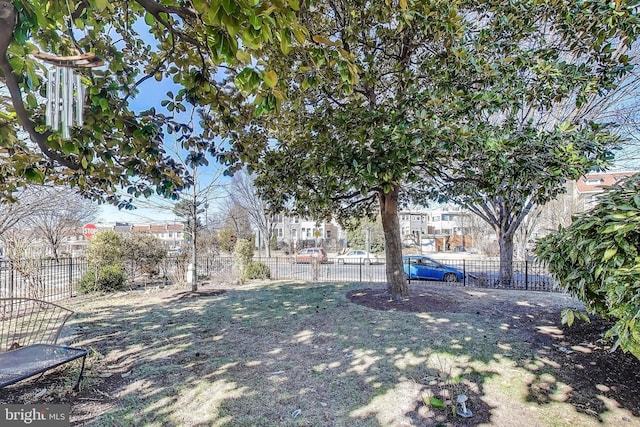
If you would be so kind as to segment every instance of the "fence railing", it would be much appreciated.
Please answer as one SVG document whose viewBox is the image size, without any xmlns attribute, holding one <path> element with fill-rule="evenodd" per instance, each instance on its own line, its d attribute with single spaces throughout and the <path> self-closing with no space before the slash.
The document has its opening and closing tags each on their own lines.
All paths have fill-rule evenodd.
<svg viewBox="0 0 640 427">
<path fill-rule="evenodd" d="M 75 296 L 77 283 L 86 271 L 87 264 L 85 259 L 79 258 L 62 258 L 58 259 L 33 259 L 16 262 L 9 260 L 0 260 L 0 297 L 25 297 L 53 301 Z"/>
<path fill-rule="evenodd" d="M 442 259 L 432 258 L 446 266 L 455 268 L 462 273 L 463 279 L 457 282 L 442 282 L 449 286 L 467 286 L 544 291 L 559 291 L 558 287 L 546 268 L 540 262 L 528 261 L 513 262 L 513 276 L 507 280 L 500 277 L 500 262 L 490 260 Z M 364 259 L 348 264 L 336 263 L 334 259 L 329 258 L 325 263 L 294 263 L 288 258 L 260 258 L 254 259 L 264 263 L 270 267 L 271 279 L 282 280 L 294 280 L 328 282 L 386 282 L 386 267 L 385 263 L 368 264 L 368 260 Z M 411 279 L 410 283 L 420 280 Z M 405 272 L 408 271 L 405 264 Z"/>
<path fill-rule="evenodd" d="M 27 266 L 19 266 L 9 261 L 0 261 L 0 297 L 27 297 L 43 299 L 51 301 L 76 296 L 76 285 L 87 269 L 86 260 L 81 258 L 63 258 L 59 260 L 47 259 L 33 261 Z M 500 277 L 500 266 L 498 261 L 457 259 L 440 259 L 432 257 L 447 267 L 453 267 L 462 273 L 462 279 L 456 282 L 441 281 L 444 286 L 466 286 L 543 291 L 558 291 L 559 288 L 543 265 L 532 261 L 518 261 L 513 263 L 513 275 L 508 281 Z M 323 263 L 294 263 L 289 257 L 253 258 L 269 266 L 271 280 L 291 280 L 313 282 L 386 282 L 386 267 L 384 263 L 370 264 L 365 259 L 346 264 L 337 263 L 335 259 L 329 259 Z M 233 259 L 230 255 L 201 258 L 198 262 L 198 278 L 216 281 L 235 280 Z M 159 274 L 161 278 L 175 283 L 185 281 L 189 261 L 184 258 L 169 258 L 160 265 Z M 410 284 L 419 281 L 411 278 Z"/>
</svg>

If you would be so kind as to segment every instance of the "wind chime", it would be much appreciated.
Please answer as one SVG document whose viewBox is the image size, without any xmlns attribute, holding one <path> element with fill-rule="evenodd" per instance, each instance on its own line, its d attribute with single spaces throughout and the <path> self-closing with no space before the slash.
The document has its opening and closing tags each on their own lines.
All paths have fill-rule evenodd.
<svg viewBox="0 0 640 427">
<path fill-rule="evenodd" d="M 56 56 L 51 54 L 35 51 L 33 55 L 48 64 L 47 82 L 46 91 L 47 95 L 46 112 L 46 123 L 52 130 L 61 132 L 63 139 L 69 139 L 71 126 L 82 126 L 83 122 L 84 98 L 84 88 L 82 84 L 82 76 L 73 72 L 77 69 L 98 67 L 105 64 L 100 58 L 92 54 L 84 54 L 72 56 Z"/>
</svg>

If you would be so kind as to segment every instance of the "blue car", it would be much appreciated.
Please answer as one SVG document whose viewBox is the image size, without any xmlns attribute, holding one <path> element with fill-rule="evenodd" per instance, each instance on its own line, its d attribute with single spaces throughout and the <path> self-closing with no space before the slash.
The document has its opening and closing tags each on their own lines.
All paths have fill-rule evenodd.
<svg viewBox="0 0 640 427">
<path fill-rule="evenodd" d="M 447 266 L 426 256 L 420 255 L 408 255 L 403 257 L 403 266 L 405 274 L 408 279 L 429 280 L 435 280 L 449 282 L 457 282 L 464 279 L 464 273 L 458 268 Z"/>
</svg>

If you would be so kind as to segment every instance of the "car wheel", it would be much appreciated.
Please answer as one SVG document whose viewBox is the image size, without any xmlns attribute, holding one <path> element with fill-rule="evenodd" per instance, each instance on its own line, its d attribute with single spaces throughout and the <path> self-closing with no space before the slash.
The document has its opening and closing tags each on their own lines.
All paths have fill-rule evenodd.
<svg viewBox="0 0 640 427">
<path fill-rule="evenodd" d="M 371 260 L 369 259 L 365 259 L 364 262 L 365 265 L 369 265 L 371 264 Z"/>
<path fill-rule="evenodd" d="M 446 273 L 443 279 L 446 282 L 457 282 L 458 280 L 456 274 L 452 273 Z"/>
</svg>

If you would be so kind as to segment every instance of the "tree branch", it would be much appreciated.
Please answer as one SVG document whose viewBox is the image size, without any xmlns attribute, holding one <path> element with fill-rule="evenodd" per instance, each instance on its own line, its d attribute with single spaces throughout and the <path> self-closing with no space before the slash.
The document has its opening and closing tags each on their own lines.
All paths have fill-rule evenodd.
<svg viewBox="0 0 640 427">
<path fill-rule="evenodd" d="M 36 131 L 36 125 L 31 119 L 24 105 L 18 79 L 14 72 L 12 67 L 7 58 L 7 51 L 12 38 L 16 23 L 16 11 L 12 4 L 3 0 L 0 4 L 0 69 L 4 76 L 6 85 L 10 95 L 18 119 L 31 138 L 38 146 L 43 154 L 61 165 L 73 170 L 80 170 L 80 165 L 69 158 L 47 148 L 47 141 L 52 132 L 48 131 L 42 134 Z"/>
</svg>

